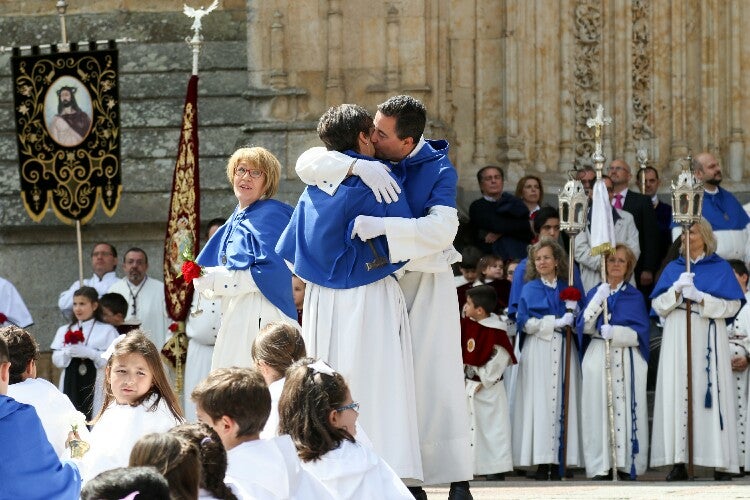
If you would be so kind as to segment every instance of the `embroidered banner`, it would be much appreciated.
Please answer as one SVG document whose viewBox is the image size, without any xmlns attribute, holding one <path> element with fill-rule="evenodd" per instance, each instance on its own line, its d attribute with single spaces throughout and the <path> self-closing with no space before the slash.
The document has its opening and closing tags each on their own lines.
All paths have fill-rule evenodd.
<svg viewBox="0 0 750 500">
<path fill-rule="evenodd" d="M 165 238 L 164 259 L 165 296 L 168 315 L 175 321 L 184 321 L 191 304 L 193 289 L 192 284 L 185 284 L 181 274 L 182 267 L 186 253 L 192 256 L 197 255 L 200 225 L 199 210 L 199 180 L 197 91 L 198 75 L 192 75 L 189 81 L 183 113 L 181 133 L 179 141 L 177 158 L 173 178 L 169 212 Z"/>
<path fill-rule="evenodd" d="M 118 54 L 113 41 L 106 50 L 75 51 L 62 53 L 37 54 L 22 56 L 16 51 L 11 59 L 22 201 L 30 217 L 37 222 L 42 220 L 50 206 L 59 219 L 70 225 L 77 220 L 85 224 L 94 214 L 100 199 L 104 211 L 110 217 L 116 212 L 121 194 L 120 139 L 120 126 L 118 84 Z"/>
</svg>

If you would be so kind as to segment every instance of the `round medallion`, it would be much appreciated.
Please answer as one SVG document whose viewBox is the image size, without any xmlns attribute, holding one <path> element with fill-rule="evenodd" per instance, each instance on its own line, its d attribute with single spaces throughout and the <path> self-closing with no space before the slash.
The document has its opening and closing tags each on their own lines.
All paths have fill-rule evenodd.
<svg viewBox="0 0 750 500">
<path fill-rule="evenodd" d="M 476 346 L 475 340 L 473 338 L 469 338 L 471 339 L 468 339 L 466 347 L 467 347 L 467 350 L 469 353 L 473 352 Z"/>
<path fill-rule="evenodd" d="M 78 371 L 81 376 L 85 376 L 88 370 L 86 365 L 84 363 L 80 363 L 82 364 L 79 364 Z"/>
</svg>

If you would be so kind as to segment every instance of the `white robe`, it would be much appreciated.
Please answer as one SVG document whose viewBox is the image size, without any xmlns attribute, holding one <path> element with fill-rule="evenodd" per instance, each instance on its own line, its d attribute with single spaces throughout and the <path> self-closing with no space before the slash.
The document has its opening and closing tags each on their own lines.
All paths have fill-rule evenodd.
<svg viewBox="0 0 750 500">
<path fill-rule="evenodd" d="M 471 367 L 481 381 L 465 379 L 466 396 L 471 422 L 471 432 L 474 455 L 474 474 L 489 474 L 506 472 L 513 469 L 511 426 L 506 390 L 501 378 L 511 360 L 510 355 L 503 347 L 495 345 L 493 356 L 481 367 Z M 478 323 L 488 327 L 506 330 L 507 326 L 494 314 Z"/>
<path fill-rule="evenodd" d="M 735 418 L 729 348 L 724 318 L 732 318 L 740 308 L 740 300 L 725 300 L 704 294 L 704 305 L 692 303 L 691 327 L 692 349 L 693 463 L 700 466 L 717 468 L 736 474 L 739 467 Z M 675 297 L 674 287 L 670 287 L 667 291 L 652 300 L 652 306 L 659 316 L 665 317 L 656 386 L 651 451 L 651 467 L 688 462 L 687 444 L 686 335 L 686 310 L 677 307 L 683 304 L 682 296 Z M 712 408 L 704 408 L 707 385 L 706 373 L 708 330 L 710 317 L 716 319 L 716 342 L 711 341 L 711 386 Z M 720 427 L 720 410 L 723 423 L 723 431 Z"/>
<path fill-rule="evenodd" d="M 574 256 L 576 261 L 579 265 L 580 274 L 582 283 L 586 292 L 601 282 L 601 256 L 591 256 L 590 229 L 587 228 L 575 237 L 574 248 Z M 641 252 L 639 240 L 639 234 L 634 222 L 633 216 L 629 213 L 623 210 L 615 209 L 620 217 L 615 223 L 614 230 L 616 243 L 621 243 L 627 245 L 634 253 L 636 260 L 639 258 Z M 634 277 L 631 275 L 630 284 L 634 286 L 636 285 Z"/>
<path fill-rule="evenodd" d="M 90 450 L 83 456 L 81 473 L 86 482 L 105 470 L 128 466 L 131 451 L 135 443 L 143 436 L 147 434 L 164 432 L 181 423 L 171 412 L 163 397 L 154 411 L 148 411 L 157 396 L 153 396 L 139 406 L 121 405 L 113 401 L 107 408 L 94 426 L 91 432 Z"/>
<path fill-rule="evenodd" d="M 305 290 L 304 311 L 302 329 L 308 355 L 324 359 L 345 378 L 353 398 L 361 403 L 359 420 L 367 432 L 377 453 L 403 478 L 422 480 L 422 465 L 419 450 L 419 436 L 417 428 L 412 347 L 412 341 L 405 299 L 396 279 L 389 276 L 371 284 L 349 289 L 334 289 L 308 283 Z"/>
<path fill-rule="evenodd" d="M 473 457 L 469 427 L 469 418 L 465 403 L 460 342 L 460 326 L 459 313 L 451 264 L 460 261 L 461 257 L 452 245 L 458 226 L 457 209 L 448 206 L 436 205 L 430 207 L 427 215 L 414 219 L 383 218 L 391 262 L 411 261 L 403 268 L 408 272 L 398 281 L 406 299 L 412 335 L 412 346 L 419 438 L 425 484 L 437 484 L 468 480 L 473 477 Z M 296 172 L 307 185 L 315 185 L 326 193 L 333 194 L 346 176 L 352 163 L 351 157 L 319 147 L 309 149 L 302 154 L 296 163 Z M 426 142 L 421 138 L 410 156 L 415 155 Z"/>
<path fill-rule="evenodd" d="M 648 466 L 648 412 L 646 386 L 648 366 L 639 349 L 638 336 L 636 331 L 627 326 L 612 325 L 613 336 L 610 350 L 617 459 L 618 470 L 630 473 L 632 462 L 632 416 L 631 405 L 635 399 L 637 432 L 639 449 L 634 461 L 637 476 L 643 474 Z M 590 303 L 584 311 L 584 333 L 593 337 L 582 360 L 581 414 L 583 451 L 587 477 L 607 474 L 611 468 L 611 456 L 605 361 L 605 342 L 596 329 L 596 322 L 603 309 Z"/>
<path fill-rule="evenodd" d="M 260 439 L 269 439 L 279 435 L 278 429 L 279 423 L 278 403 L 285 383 L 285 377 L 282 378 L 271 383 L 268 387 L 271 397 L 271 409 L 268 420 L 260 434 Z"/>
<path fill-rule="evenodd" d="M 96 289 L 100 297 L 109 291 L 112 285 L 119 280 L 114 270 L 105 274 L 100 278 L 94 273 L 91 278 L 83 279 L 84 286 L 92 287 Z M 62 313 L 67 318 L 72 318 L 73 297 L 75 292 L 81 287 L 80 283 L 77 279 L 67 290 L 60 293 L 58 300 L 58 307 Z"/>
<path fill-rule="evenodd" d="M 0 326 L 8 326 L 14 324 L 24 329 L 34 323 L 28 309 L 19 293 L 13 284 L 4 278 L 0 278 L 0 313 L 6 314 L 7 320 L 3 323 Z"/>
<path fill-rule="evenodd" d="M 103 353 L 107 350 L 110 345 L 119 335 L 116 329 L 112 325 L 91 319 L 74 326 L 77 330 L 79 325 L 84 335 L 84 345 Z M 50 347 L 53 351 L 52 356 L 53 364 L 62 370 L 58 386 L 61 392 L 64 386 L 65 369 L 70 365 L 72 358 L 65 351 L 64 338 L 71 325 L 62 325 L 57 331 Z M 98 356 L 92 360 L 97 370 L 93 395 L 93 405 L 92 415 L 97 415 L 104 401 L 104 369 L 108 360 Z"/>
<path fill-rule="evenodd" d="M 734 398 L 737 423 L 737 433 L 739 460 L 740 467 L 749 468 L 750 462 L 750 455 L 748 451 L 748 438 L 750 434 L 747 430 L 750 425 L 750 413 L 748 409 L 748 391 L 750 391 L 750 366 L 742 371 L 732 371 L 733 378 Z M 730 343 L 730 356 L 746 357 L 750 351 L 750 305 L 746 303 L 735 318 L 733 324 L 727 327 Z M 750 300 L 750 292 L 746 292 L 745 298 Z"/>
<path fill-rule="evenodd" d="M 253 367 L 250 353 L 252 344 L 260 329 L 267 324 L 274 321 L 285 321 L 298 327 L 297 321 L 288 317 L 265 297 L 260 291 L 254 281 L 250 270 L 229 270 L 223 267 L 204 268 L 205 275 L 193 281 L 196 291 L 202 294 L 207 300 L 221 299 L 221 323 L 214 347 L 211 369 L 230 367 Z"/>
<path fill-rule="evenodd" d="M 302 463 L 302 467 L 323 483 L 331 492 L 336 499 L 347 500 L 410 500 L 414 498 L 389 465 L 371 449 L 357 442 L 353 443 L 345 439 L 337 449 L 329 451 L 318 460 Z"/>
<path fill-rule="evenodd" d="M 560 431 L 560 414 L 563 395 L 564 357 L 565 334 L 554 330 L 554 315 L 541 318 L 529 318 L 524 326 L 526 335 L 519 364 L 512 428 L 513 432 L 513 462 L 516 467 L 529 467 L 535 465 L 559 463 L 558 455 Z M 580 413 L 581 375 L 578 361 L 578 352 L 574 342 L 571 342 L 570 383 L 568 414 L 568 430 L 566 456 L 566 467 L 583 466 Z"/>
<path fill-rule="evenodd" d="M 196 422 L 196 406 L 191 399 L 191 393 L 198 384 L 207 377 L 211 369 L 212 358 L 221 318 L 221 300 L 209 300 L 201 298 L 199 293 L 194 293 L 190 311 L 194 311 L 199 307 L 203 312 L 195 317 L 189 313 L 186 322 L 186 334 L 189 340 L 184 375 L 184 386 L 183 407 L 186 420 Z"/>
<path fill-rule="evenodd" d="M 242 443 L 227 451 L 228 468 L 225 474 L 249 493 L 257 498 L 291 499 L 298 500 L 323 500 L 335 498 L 320 481 L 304 469 L 291 439 L 287 434 L 268 440 L 259 439 Z"/>
<path fill-rule="evenodd" d="M 87 418 L 81 412 L 77 411 L 67 396 L 47 380 L 39 378 L 30 378 L 21 382 L 9 385 L 7 395 L 19 402 L 34 406 L 48 438 L 58 456 L 64 458 L 69 455 L 64 446 L 69 433 L 72 429 L 71 425 L 77 425 L 77 430 L 82 440 L 89 442 L 89 432 L 85 424 Z"/>
<path fill-rule="evenodd" d="M 125 278 L 120 279 L 110 288 L 109 292 L 119 293 L 128 301 L 128 313 L 127 322 L 139 320 L 142 329 L 160 351 L 171 334 L 168 330 L 168 320 L 164 292 L 164 283 L 158 280 L 147 277 L 139 292 L 133 292 L 137 294 L 136 305 L 136 315 L 133 314 L 133 298 L 129 287 L 136 288 Z"/>
</svg>

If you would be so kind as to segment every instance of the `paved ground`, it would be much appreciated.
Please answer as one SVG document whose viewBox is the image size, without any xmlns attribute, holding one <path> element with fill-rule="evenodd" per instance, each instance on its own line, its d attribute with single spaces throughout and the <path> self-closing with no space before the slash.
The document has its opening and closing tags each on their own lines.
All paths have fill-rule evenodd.
<svg viewBox="0 0 750 500">
<path fill-rule="evenodd" d="M 644 479 L 633 482 L 595 482 L 580 478 L 557 482 L 542 482 L 512 477 L 503 482 L 471 481 L 474 500 L 517 499 L 582 499 L 660 499 L 671 498 L 732 499 L 750 499 L 750 476 L 728 482 L 717 482 L 709 479 L 710 473 L 705 474 L 706 478 L 702 478 L 689 482 L 666 483 L 663 479 L 664 475 L 659 472 L 649 472 Z M 429 500 L 446 500 L 448 493 L 448 486 L 426 488 Z"/>
</svg>

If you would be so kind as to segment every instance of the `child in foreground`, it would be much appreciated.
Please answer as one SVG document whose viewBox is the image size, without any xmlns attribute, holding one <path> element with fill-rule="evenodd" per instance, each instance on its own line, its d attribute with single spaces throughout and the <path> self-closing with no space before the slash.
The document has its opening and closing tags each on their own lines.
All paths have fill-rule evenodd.
<svg viewBox="0 0 750 500">
<path fill-rule="evenodd" d="M 83 458 L 85 480 L 103 471 L 127 465 L 132 448 L 141 436 L 155 432 L 165 432 L 182 422 L 183 415 L 176 396 L 168 382 L 157 348 L 140 329 L 122 336 L 110 347 L 113 351 L 105 367 L 105 397 L 102 409 L 94 420 L 89 451 Z"/>
<path fill-rule="evenodd" d="M 497 301 L 495 289 L 488 285 L 480 285 L 467 290 L 467 301 L 464 307 L 464 316 L 461 320 L 462 355 L 464 364 L 466 395 L 472 423 L 472 442 L 474 454 L 474 474 L 485 474 L 487 480 L 504 480 L 504 473 L 513 469 L 512 454 L 512 442 L 508 404 L 505 386 L 502 382 L 503 373 L 508 365 L 516 363 L 512 345 L 506 333 L 506 325 L 497 315 L 491 312 L 495 308 Z"/>
<path fill-rule="evenodd" d="M 170 498 L 174 500 L 193 500 L 198 498 L 201 465 L 199 452 L 197 448 L 190 440 L 172 433 L 151 433 L 140 438 L 133 447 L 130 456 L 129 467 L 146 466 L 153 466 L 168 480 L 170 492 Z"/>
<path fill-rule="evenodd" d="M 304 341 L 299 330 L 289 323 L 283 322 L 272 322 L 263 327 L 252 343 L 251 354 L 255 367 L 262 375 L 267 385 L 271 395 L 271 411 L 260 437 L 264 439 L 270 438 L 278 435 L 278 403 L 285 381 L 284 374 L 288 367 L 298 360 L 306 356 L 306 351 Z"/>
<path fill-rule="evenodd" d="M 364 500 L 371 499 L 413 499 L 412 495 L 393 470 L 370 448 L 359 443 L 355 438 L 359 404 L 353 401 L 347 385 L 342 376 L 322 361 L 305 358 L 297 362 L 288 369 L 285 385 L 279 402 L 280 432 L 292 437 L 303 467 L 320 480 L 333 494 L 335 498 Z"/>
<path fill-rule="evenodd" d="M 252 497 L 322 500 L 334 498 L 324 485 L 301 467 L 292 442 L 288 435 L 269 439 L 260 439 L 259 435 L 267 420 L 271 409 L 271 396 L 262 375 L 251 368 L 223 368 L 212 371 L 207 378 L 196 387 L 192 394 L 192 399 L 196 403 L 198 420 L 213 428 L 219 436 L 227 452 L 228 463 L 227 475 Z"/>
</svg>

